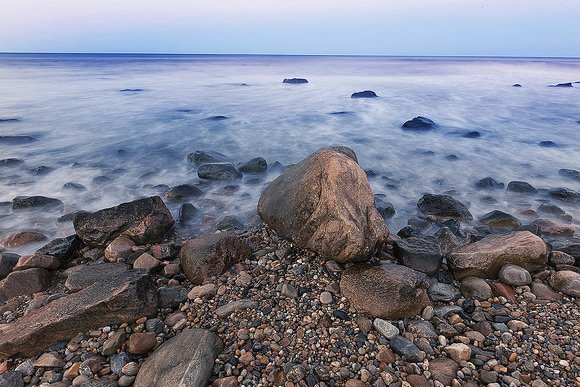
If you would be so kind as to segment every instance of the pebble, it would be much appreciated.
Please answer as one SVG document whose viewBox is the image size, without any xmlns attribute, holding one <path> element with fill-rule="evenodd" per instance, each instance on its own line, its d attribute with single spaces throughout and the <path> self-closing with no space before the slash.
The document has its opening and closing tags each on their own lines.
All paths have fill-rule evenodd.
<svg viewBox="0 0 580 387">
<path fill-rule="evenodd" d="M 400 333 L 399 329 L 392 324 L 386 321 L 379 318 L 376 318 L 373 323 L 373 325 L 378 332 L 386 338 L 390 340 L 391 339 L 396 336 Z"/>
</svg>

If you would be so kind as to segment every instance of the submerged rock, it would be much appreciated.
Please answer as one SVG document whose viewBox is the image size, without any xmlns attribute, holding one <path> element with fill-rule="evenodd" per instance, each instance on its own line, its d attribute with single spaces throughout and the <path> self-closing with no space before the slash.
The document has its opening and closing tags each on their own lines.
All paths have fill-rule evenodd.
<svg viewBox="0 0 580 387">
<path fill-rule="evenodd" d="M 232 160 L 228 157 L 218 152 L 212 151 L 196 151 L 187 155 L 187 162 L 196 166 L 199 166 L 203 164 L 210 163 L 231 162 Z"/>
<path fill-rule="evenodd" d="M 478 131 L 470 131 L 463 134 L 462 137 L 467 138 L 477 138 L 481 137 L 481 133 Z"/>
<path fill-rule="evenodd" d="M 32 136 L 0 136 L 0 144 L 9 145 L 20 145 L 27 144 L 33 142 L 38 141 L 38 139 Z"/>
<path fill-rule="evenodd" d="M 520 181 L 511 181 L 508 185 L 506 189 L 506 191 L 514 192 L 519 193 L 523 193 L 532 194 L 537 192 L 537 189 L 533 187 L 533 186 L 526 182 Z"/>
<path fill-rule="evenodd" d="M 384 220 L 387 220 L 394 216 L 396 212 L 392 203 L 386 201 L 386 195 L 382 194 L 375 194 L 374 197 L 375 207 Z"/>
<path fill-rule="evenodd" d="M 20 232 L 12 233 L 5 235 L 0 241 L 0 248 L 10 249 L 11 248 L 18 248 L 27 245 L 36 243 L 41 242 L 47 239 L 47 237 L 41 233 L 29 231 Z"/>
<path fill-rule="evenodd" d="M 517 83 L 515 84 L 513 84 L 512 87 L 522 87 L 522 85 Z"/>
<path fill-rule="evenodd" d="M 388 230 L 382 218 L 374 206 L 374 197 L 365 174 L 359 165 L 353 150 L 339 146 L 338 148 L 322 148 L 295 165 L 288 168 L 263 191 L 258 204 L 258 213 L 263 221 L 275 230 L 279 235 L 292 241 L 302 248 L 308 248 L 326 258 L 341 262 L 363 261 L 368 259 L 384 241 L 388 236 Z"/>
<path fill-rule="evenodd" d="M 206 163 L 199 166 L 197 173 L 199 178 L 211 180 L 230 180 L 239 179 L 242 177 L 242 173 L 231 163 Z"/>
<path fill-rule="evenodd" d="M 555 199 L 566 202 L 576 203 L 580 202 L 580 192 L 573 191 L 567 188 L 555 188 L 548 191 L 549 196 Z"/>
<path fill-rule="evenodd" d="M 199 211 L 193 204 L 189 203 L 185 203 L 180 206 L 178 216 L 178 222 L 181 224 L 189 224 L 193 222 L 197 216 L 199 212 Z"/>
<path fill-rule="evenodd" d="M 561 83 L 553 85 L 548 85 L 551 87 L 573 87 L 572 83 L 571 82 L 567 82 L 565 83 Z"/>
<path fill-rule="evenodd" d="M 500 229 L 513 229 L 521 226 L 521 222 L 517 218 L 510 214 L 498 210 L 494 210 L 481 216 L 479 219 L 480 223 L 487 225 L 493 228 Z"/>
<path fill-rule="evenodd" d="M 254 173 L 254 174 L 266 172 L 268 165 L 265 159 L 261 157 L 257 157 L 243 164 L 239 167 L 239 170 L 244 173 Z"/>
<path fill-rule="evenodd" d="M 11 168 L 19 166 L 24 164 L 24 160 L 16 158 L 7 158 L 9 159 L 4 159 L 0 160 L 0 168 Z"/>
<path fill-rule="evenodd" d="M 475 185 L 477 188 L 482 189 L 502 189 L 506 186 L 505 185 L 504 183 L 497 182 L 496 180 L 491 177 L 487 177 L 478 181 Z"/>
<path fill-rule="evenodd" d="M 460 202 L 449 195 L 431 194 L 426 194 L 418 201 L 417 206 L 424 215 L 432 215 L 443 218 L 451 218 L 459 220 L 471 220 L 474 218 L 465 205 Z"/>
<path fill-rule="evenodd" d="M 61 209 L 64 207 L 64 203 L 57 199 L 41 196 L 20 196 L 13 199 L 12 204 L 12 210 L 38 209 L 40 208 L 45 209 Z"/>
<path fill-rule="evenodd" d="M 571 178 L 569 179 L 580 181 L 580 171 L 579 171 L 572 169 L 559 169 L 559 175 L 564 177 Z"/>
<path fill-rule="evenodd" d="M 552 141 L 546 140 L 538 143 L 539 146 L 544 147 L 559 147 L 559 145 Z"/>
<path fill-rule="evenodd" d="M 403 129 L 422 130 L 426 130 L 435 128 L 436 126 L 435 122 L 428 118 L 420 116 L 418 116 L 410 120 L 405 122 L 402 126 Z"/>
<path fill-rule="evenodd" d="M 304 84 L 308 83 L 308 80 L 303 78 L 288 78 L 290 79 L 285 79 L 284 78 L 283 83 L 288 84 Z"/>
<path fill-rule="evenodd" d="M 364 90 L 366 91 L 356 92 L 351 95 L 351 98 L 355 99 L 356 98 L 376 98 L 378 97 L 376 93 L 374 91 L 368 90 Z"/>
<path fill-rule="evenodd" d="M 165 197 L 170 200 L 177 201 L 188 198 L 203 196 L 203 192 L 197 187 L 193 185 L 187 184 L 183 184 L 181 185 L 175 186 L 171 188 L 165 192 Z"/>
</svg>

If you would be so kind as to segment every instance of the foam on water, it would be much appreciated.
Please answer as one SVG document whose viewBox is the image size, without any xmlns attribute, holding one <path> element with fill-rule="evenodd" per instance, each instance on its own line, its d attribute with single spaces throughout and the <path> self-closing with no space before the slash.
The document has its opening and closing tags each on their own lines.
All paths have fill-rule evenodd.
<svg viewBox="0 0 580 387">
<path fill-rule="evenodd" d="M 498 202 L 492 205 L 482 203 L 473 182 L 489 175 L 502 182 L 524 180 L 539 188 L 567 187 L 579 192 L 580 183 L 558 175 L 559 168 L 580 169 L 580 87 L 552 88 L 547 85 L 580 79 L 580 60 L 516 59 L 228 56 L 66 55 L 23 55 L 0 54 L 0 119 L 20 119 L 0 122 L 0 136 L 33 136 L 39 140 L 0 145 L 0 158 L 21 158 L 25 165 L 0 169 L 0 203 L 21 195 L 42 195 L 62 199 L 67 213 L 79 209 L 94 210 L 164 191 L 159 185 L 198 184 L 196 172 L 186 161 L 187 154 L 196 150 L 214 150 L 228 155 L 238 163 L 258 156 L 287 165 L 296 162 L 322 146 L 345 145 L 354 148 L 364 169 L 374 169 L 380 176 L 369 179 L 375 193 L 385 193 L 398 213 L 388 224 L 397 231 L 416 210 L 416 202 L 423 193 L 454 191 L 457 198 L 468 204 L 475 217 L 497 208 L 515 213 L 524 208 L 537 208 L 544 196 L 522 197 L 492 191 Z M 272 171 L 263 176 L 244 176 L 237 193 L 226 196 L 223 183 L 201 185 L 206 197 L 191 202 L 203 208 L 202 227 L 210 227 L 222 216 L 232 214 L 251 219 L 262 188 L 280 172 Z M 70 223 L 56 223 L 57 213 L 13 214 L 0 207 L 0 232 L 36 229 L 55 237 L 73 232 Z M 403 122 L 418 115 L 429 117 L 439 125 L 436 130 L 419 133 L 400 130 Z M 350 99 L 352 92 L 373 89 L 380 97 L 373 99 Z M 578 204 L 555 202 L 575 218 L 580 219 Z M 54 169 L 44 176 L 33 176 L 28 170 L 43 165 Z M 86 191 L 63 190 L 63 185 L 71 181 L 88 187 Z M 282 84 L 283 78 L 307 77 L 309 84 Z M 479 131 L 481 138 L 463 138 L 468 131 Z M 557 147 L 539 147 L 540 141 L 553 141 Z M 168 203 L 175 215 L 180 204 Z M 458 157 L 453 161 L 446 157 L 452 154 Z"/>
</svg>

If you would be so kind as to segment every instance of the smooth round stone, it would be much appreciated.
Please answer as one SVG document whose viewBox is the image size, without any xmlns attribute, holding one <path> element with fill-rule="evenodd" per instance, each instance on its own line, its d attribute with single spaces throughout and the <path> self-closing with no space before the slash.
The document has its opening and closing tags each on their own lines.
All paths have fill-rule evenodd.
<svg viewBox="0 0 580 387">
<path fill-rule="evenodd" d="M 328 304 L 332 303 L 333 300 L 331 292 L 325 291 L 320 294 L 320 302 L 323 304 Z"/>
<path fill-rule="evenodd" d="M 138 372 L 140 367 L 138 363 L 134 362 L 130 362 L 126 364 L 125 364 L 122 369 L 121 371 L 123 375 L 132 376 L 136 376 Z"/>
<path fill-rule="evenodd" d="M 460 343 L 454 343 L 444 348 L 445 352 L 447 353 L 449 357 L 459 363 L 461 361 L 468 361 L 471 356 L 471 350 L 466 344 Z"/>
<path fill-rule="evenodd" d="M 507 264 L 500 269 L 499 276 L 500 281 L 508 285 L 517 286 L 521 286 L 529 284 L 533 281 L 530 273 L 525 269 L 519 266 L 511 264 Z"/>
<path fill-rule="evenodd" d="M 373 323 L 374 326 L 376 330 L 386 338 L 390 340 L 391 339 L 396 336 L 399 335 L 399 329 L 392 324 L 386 321 L 379 318 L 376 318 Z"/>
</svg>

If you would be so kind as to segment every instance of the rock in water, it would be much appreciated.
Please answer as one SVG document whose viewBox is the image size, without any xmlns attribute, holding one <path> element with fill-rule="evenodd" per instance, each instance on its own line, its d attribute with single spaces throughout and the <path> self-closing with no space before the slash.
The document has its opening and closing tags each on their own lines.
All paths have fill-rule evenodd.
<svg viewBox="0 0 580 387">
<path fill-rule="evenodd" d="M 16 211 L 16 210 L 37 209 L 41 208 L 44 209 L 52 209 L 59 210 L 64 207 L 64 203 L 58 199 L 50 198 L 42 196 L 20 196 L 13 199 L 12 204 L 12 209 Z"/>
<path fill-rule="evenodd" d="M 209 163 L 231 162 L 231 159 L 227 156 L 218 152 L 212 151 L 196 151 L 187 155 L 187 162 L 193 165 L 198 166 Z"/>
<path fill-rule="evenodd" d="M 211 234 L 192 239 L 184 243 L 179 254 L 182 269 L 184 273 L 194 286 L 202 284 L 205 278 L 213 276 L 219 276 L 235 263 L 243 261 L 251 257 L 251 250 L 242 240 L 235 236 L 225 233 Z"/>
<path fill-rule="evenodd" d="M 436 237 L 428 236 L 426 237 L 412 237 L 395 241 L 393 248 L 393 252 L 395 256 L 403 265 L 430 275 L 435 274 L 441 264 L 443 257 Z"/>
<path fill-rule="evenodd" d="M 157 311 L 156 289 L 153 281 L 146 271 L 130 271 L 110 278 L 106 278 L 81 291 L 58 299 L 39 309 L 34 310 L 6 328 L 0 337 L 0 357 L 24 356 L 31 357 L 51 344 L 59 340 L 70 339 L 78 333 L 96 329 L 103 326 L 133 321 L 141 317 L 154 315 Z"/>
<path fill-rule="evenodd" d="M 148 197 L 91 213 L 80 213 L 73 221 L 75 230 L 80 239 L 86 244 L 93 247 L 104 247 L 118 236 L 122 234 L 140 245 L 160 242 L 167 232 L 173 227 L 174 221 L 168 209 L 159 196 Z"/>
<path fill-rule="evenodd" d="M 494 211 L 484 214 L 479 220 L 480 223 L 484 224 L 496 229 L 507 229 L 511 230 L 520 226 L 521 226 L 521 222 L 517 218 L 510 214 L 498 210 L 494 210 Z"/>
<path fill-rule="evenodd" d="M 420 116 L 419 116 L 417 117 L 416 117 L 411 120 L 405 122 L 402 126 L 403 129 L 420 130 L 426 130 L 435 128 L 436 126 L 435 122 L 428 118 Z"/>
<path fill-rule="evenodd" d="M 230 180 L 239 179 L 242 177 L 242 173 L 231 163 L 207 163 L 199 166 L 197 173 L 199 178 L 203 179 L 214 180 Z"/>
<path fill-rule="evenodd" d="M 290 79 L 285 79 L 284 78 L 283 83 L 290 84 L 304 84 L 308 83 L 307 79 L 301 78 L 288 78 Z"/>
<path fill-rule="evenodd" d="M 355 99 L 358 98 L 376 98 L 378 97 L 376 93 L 374 91 L 368 90 L 364 90 L 366 91 L 356 92 L 351 95 L 351 98 Z"/>
<path fill-rule="evenodd" d="M 434 194 L 426 194 L 418 201 L 417 206 L 422 213 L 426 215 L 433 215 L 440 218 L 451 218 L 459 220 L 471 220 L 474 218 L 465 205 L 448 195 Z"/>
<path fill-rule="evenodd" d="M 201 329 L 187 329 L 163 344 L 148 357 L 141 367 L 134 384 L 135 387 L 165 386 L 206 386 L 213 369 L 215 359 L 221 352 L 223 348 L 223 343 L 214 333 Z"/>
<path fill-rule="evenodd" d="M 531 272 L 539 270 L 545 267 L 547 259 L 547 247 L 542 239 L 528 231 L 519 231 L 511 233 L 498 235 L 491 235 L 477 242 L 458 248 L 448 255 L 448 261 L 450 268 L 457 280 L 470 276 L 486 278 L 496 278 L 502 266 L 509 264 L 518 265 Z"/>
<path fill-rule="evenodd" d="M 424 307 L 431 304 L 426 291 L 427 285 L 425 275 L 421 273 L 400 265 L 389 263 L 383 263 L 378 266 L 364 264 L 352 266 L 343 272 L 340 283 L 341 293 L 349 299 L 355 309 L 386 320 L 396 320 L 406 317 L 413 317 L 421 313 Z"/>
<path fill-rule="evenodd" d="M 254 174 L 266 172 L 268 166 L 266 160 L 261 157 L 257 157 L 251 160 L 250 160 L 239 167 L 239 170 L 244 173 L 252 173 Z"/>
<path fill-rule="evenodd" d="M 358 164 L 355 153 L 350 149 L 345 147 L 321 148 L 307 158 L 288 168 L 263 191 L 258 204 L 258 213 L 263 221 L 275 230 L 279 235 L 296 243 L 299 247 L 311 249 L 326 258 L 342 263 L 367 260 L 386 239 L 389 232 L 381 216 L 375 208 L 373 194 L 364 171 Z"/>
</svg>

